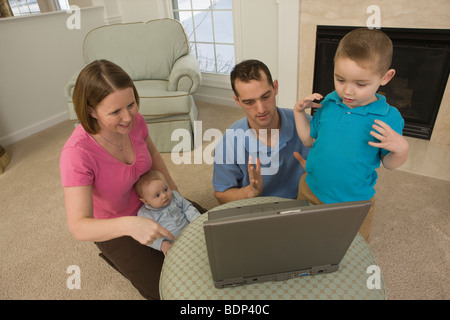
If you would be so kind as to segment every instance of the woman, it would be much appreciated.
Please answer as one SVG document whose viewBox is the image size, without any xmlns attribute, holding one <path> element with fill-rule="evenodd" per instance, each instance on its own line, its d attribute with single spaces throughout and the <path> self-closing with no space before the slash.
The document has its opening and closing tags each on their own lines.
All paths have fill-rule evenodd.
<svg viewBox="0 0 450 320">
<path fill-rule="evenodd" d="M 159 299 L 159 278 L 164 258 L 163 254 L 146 245 L 164 236 L 173 239 L 173 235 L 153 220 L 136 215 L 142 204 L 133 187 L 138 178 L 151 168 L 162 172 L 173 190 L 178 190 L 160 154 L 157 150 L 148 134 L 148 129 L 144 119 L 138 112 L 139 106 L 139 97 L 133 82 L 126 72 L 114 63 L 104 60 L 99 60 L 91 63 L 82 70 L 77 79 L 73 94 L 74 107 L 80 123 L 66 143 L 61 152 L 60 165 L 68 225 L 71 232 L 76 239 L 95 242 L 104 256 L 119 271 L 148 299 Z"/>
</svg>

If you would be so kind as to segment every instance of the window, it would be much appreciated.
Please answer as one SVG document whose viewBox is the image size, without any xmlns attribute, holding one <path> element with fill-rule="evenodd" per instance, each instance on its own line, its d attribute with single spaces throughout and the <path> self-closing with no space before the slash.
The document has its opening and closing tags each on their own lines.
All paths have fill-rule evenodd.
<svg viewBox="0 0 450 320">
<path fill-rule="evenodd" d="M 190 42 L 191 50 L 196 56 L 199 61 L 201 72 L 219 74 L 229 74 L 234 66 L 235 62 L 234 48 L 232 0 L 172 0 L 174 17 L 181 22 L 185 29 Z"/>
<path fill-rule="evenodd" d="M 8 0 L 9 3 L 14 16 L 20 16 L 27 15 L 36 14 L 40 13 L 40 9 L 37 0 Z M 47 2 L 50 6 L 50 9 L 54 11 L 63 10 L 68 10 L 70 7 L 67 0 L 52 0 Z"/>
<path fill-rule="evenodd" d="M 40 13 L 39 4 L 38 6 L 37 0 L 9 0 L 9 3 L 14 16 L 18 16 L 34 14 Z"/>
<path fill-rule="evenodd" d="M 68 0 L 56 0 L 56 6 L 57 4 L 59 10 L 69 10 L 70 8 L 70 4 L 69 6 Z"/>
</svg>

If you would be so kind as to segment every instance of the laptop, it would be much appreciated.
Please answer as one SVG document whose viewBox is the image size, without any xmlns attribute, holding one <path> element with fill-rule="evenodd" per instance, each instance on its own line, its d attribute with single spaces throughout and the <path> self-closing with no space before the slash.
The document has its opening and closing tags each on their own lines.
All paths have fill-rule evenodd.
<svg viewBox="0 0 450 320">
<path fill-rule="evenodd" d="M 291 200 L 252 205 L 220 210 L 209 212 L 208 217 L 203 226 L 208 256 L 215 288 L 224 288 L 268 281 L 279 281 L 306 276 L 313 276 L 337 271 L 341 261 L 355 237 L 368 212 L 372 201 L 361 201 L 319 205 L 310 205 L 304 200 Z"/>
</svg>

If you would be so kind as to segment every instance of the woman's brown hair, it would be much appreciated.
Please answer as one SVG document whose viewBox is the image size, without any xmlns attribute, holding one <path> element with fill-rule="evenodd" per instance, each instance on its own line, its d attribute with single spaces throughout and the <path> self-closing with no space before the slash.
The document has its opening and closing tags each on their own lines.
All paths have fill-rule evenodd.
<svg viewBox="0 0 450 320">
<path fill-rule="evenodd" d="M 136 103 L 139 107 L 139 98 L 138 93 L 131 78 L 121 67 L 114 63 L 107 60 L 96 60 L 85 67 L 80 73 L 76 81 L 73 93 L 73 103 L 76 114 L 80 123 L 88 134 L 96 134 L 100 130 L 96 119 L 90 115 L 92 110 L 105 98 L 110 94 L 118 90 L 129 88 L 133 88 Z"/>
</svg>

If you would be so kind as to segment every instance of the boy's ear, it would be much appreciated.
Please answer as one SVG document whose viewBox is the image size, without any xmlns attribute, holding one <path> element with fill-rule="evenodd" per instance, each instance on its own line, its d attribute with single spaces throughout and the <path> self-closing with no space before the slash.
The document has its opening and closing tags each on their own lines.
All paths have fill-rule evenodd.
<svg viewBox="0 0 450 320">
<path fill-rule="evenodd" d="M 147 204 L 146 200 L 143 198 L 139 198 L 142 203 Z"/>
<path fill-rule="evenodd" d="M 395 69 L 389 69 L 384 75 L 382 79 L 381 84 L 383 86 L 387 84 L 394 76 L 396 72 Z"/>
</svg>

